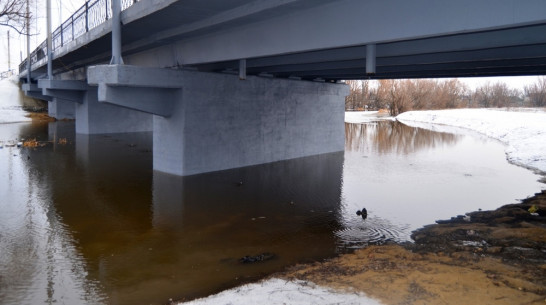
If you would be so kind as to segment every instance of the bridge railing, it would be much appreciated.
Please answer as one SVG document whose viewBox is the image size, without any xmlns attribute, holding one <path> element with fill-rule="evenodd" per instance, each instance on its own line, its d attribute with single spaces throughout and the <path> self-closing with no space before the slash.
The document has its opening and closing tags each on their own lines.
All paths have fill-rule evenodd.
<svg viewBox="0 0 546 305">
<path fill-rule="evenodd" d="M 112 17 L 111 0 L 89 0 L 81 7 L 52 33 L 52 50 L 55 51 L 103 23 Z M 47 40 L 39 45 L 30 55 L 30 63 L 32 65 L 47 56 Z M 142 0 L 121 0 L 121 7 L 123 10 Z M 26 71 L 28 58 L 19 64 L 19 73 Z"/>
<path fill-rule="evenodd" d="M 6 78 L 10 77 L 16 74 L 16 70 L 15 69 L 11 69 L 11 70 L 4 71 L 0 73 L 0 80 L 2 80 Z"/>
</svg>

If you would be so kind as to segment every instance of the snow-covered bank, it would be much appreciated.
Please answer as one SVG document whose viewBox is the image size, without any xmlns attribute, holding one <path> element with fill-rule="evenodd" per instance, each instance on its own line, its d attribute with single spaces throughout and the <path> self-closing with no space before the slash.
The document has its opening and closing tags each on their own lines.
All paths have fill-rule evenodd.
<svg viewBox="0 0 546 305">
<path fill-rule="evenodd" d="M 374 121 L 386 119 L 387 120 L 392 120 L 393 118 L 386 113 L 380 113 L 377 111 L 348 111 L 350 112 L 345 112 L 345 122 L 348 123 L 353 123 L 357 124 L 362 123 L 366 123 Z"/>
<path fill-rule="evenodd" d="M 395 118 L 405 124 L 412 126 L 434 129 L 434 124 L 439 124 L 465 128 L 476 131 L 492 138 L 500 140 L 507 145 L 506 150 L 507 157 L 509 161 L 519 165 L 525 166 L 546 173 L 546 112 L 541 111 L 535 112 L 527 112 L 485 109 L 457 109 L 453 110 L 419 111 L 404 112 Z"/>
<path fill-rule="evenodd" d="M 239 304 L 268 304 L 272 305 L 279 304 L 300 304 L 304 305 L 311 304 L 351 304 L 374 305 L 380 305 L 378 301 L 371 299 L 360 293 L 343 293 L 335 291 L 329 288 L 318 286 L 312 283 L 303 281 L 287 281 L 280 279 L 271 279 L 259 283 L 249 284 L 229 290 L 204 298 L 181 304 L 202 305 Z"/>
<path fill-rule="evenodd" d="M 31 121 L 31 118 L 26 117 L 27 113 L 26 111 L 22 110 L 22 105 L 20 91 L 17 81 L 17 76 L 14 76 L 0 81 L 0 123 L 11 123 Z"/>
</svg>

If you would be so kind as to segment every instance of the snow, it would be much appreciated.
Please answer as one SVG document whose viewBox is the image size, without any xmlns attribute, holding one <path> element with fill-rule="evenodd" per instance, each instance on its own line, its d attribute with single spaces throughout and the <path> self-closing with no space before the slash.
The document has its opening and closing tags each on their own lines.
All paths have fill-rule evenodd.
<svg viewBox="0 0 546 305">
<path fill-rule="evenodd" d="M 377 111 L 353 111 L 349 112 L 345 112 L 345 122 L 348 123 L 353 123 L 357 124 L 362 123 L 368 123 L 373 121 L 384 120 L 390 120 L 394 119 L 392 117 L 385 114 L 381 114 Z"/>
<path fill-rule="evenodd" d="M 412 111 L 403 113 L 395 118 L 406 125 L 436 130 L 438 124 L 464 128 L 472 130 L 503 142 L 506 146 L 506 154 L 509 161 L 516 164 L 546 173 L 546 112 L 542 109 L 495 110 L 491 109 L 454 109 L 456 110 Z"/>
<path fill-rule="evenodd" d="M 345 293 L 334 290 L 330 288 L 322 287 L 306 281 L 288 281 L 274 278 L 261 282 L 242 286 L 229 290 L 204 298 L 180 304 L 202 305 L 255 304 L 267 304 L 274 305 L 291 304 L 296 305 L 319 304 L 344 304 L 381 305 L 378 301 L 368 298 L 364 293 Z"/>
<path fill-rule="evenodd" d="M 31 121 L 31 118 L 26 117 L 27 113 L 23 110 L 22 110 L 20 98 L 20 90 L 18 84 L 17 75 L 0 81 L 0 123 L 11 123 Z"/>
</svg>

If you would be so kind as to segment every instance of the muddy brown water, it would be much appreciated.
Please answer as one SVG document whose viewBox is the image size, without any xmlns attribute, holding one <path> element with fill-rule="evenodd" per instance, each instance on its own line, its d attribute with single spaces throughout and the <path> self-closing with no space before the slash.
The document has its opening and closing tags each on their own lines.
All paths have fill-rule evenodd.
<svg viewBox="0 0 546 305">
<path fill-rule="evenodd" d="M 438 133 L 410 127 L 390 121 L 346 125 L 346 151 L 337 153 L 182 178 L 152 171 L 151 133 L 86 136 L 75 135 L 73 122 L 61 122 L 42 124 L 0 124 L 0 141 L 35 138 L 46 146 L 34 148 L 3 147 L 0 151 L 0 304 L 164 304 L 170 299 L 186 299 L 203 296 L 269 275 L 296 263 L 317 261 L 370 244 L 408 240 L 412 230 L 434 221 L 481 208 L 490 209 L 530 195 L 543 188 L 535 174 L 506 162 L 502 144 L 477 135 Z M 240 257 L 273 252 L 273 259 L 253 264 L 241 264 Z M 369 211 L 365 222 L 354 213 L 364 206 Z M 66 144 L 59 144 L 59 139 L 67 139 Z"/>
</svg>

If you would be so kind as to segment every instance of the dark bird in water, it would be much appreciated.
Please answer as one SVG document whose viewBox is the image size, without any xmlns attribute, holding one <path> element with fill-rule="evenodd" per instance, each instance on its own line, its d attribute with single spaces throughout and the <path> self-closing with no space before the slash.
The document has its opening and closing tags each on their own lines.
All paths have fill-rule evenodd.
<svg viewBox="0 0 546 305">
<path fill-rule="evenodd" d="M 363 210 L 357 210 L 356 214 L 359 216 L 360 216 L 364 219 L 366 219 L 368 214 L 367 215 L 367 211 L 366 208 L 361 209 Z"/>
</svg>

